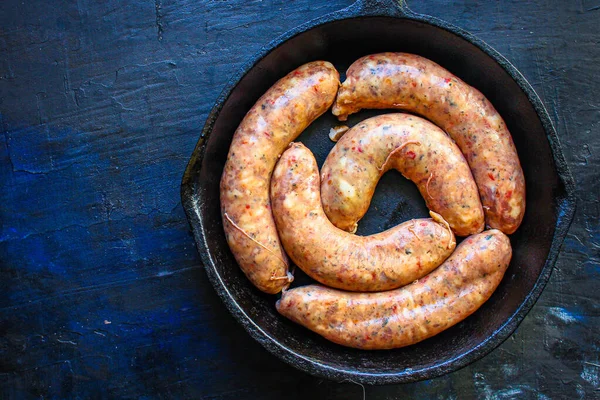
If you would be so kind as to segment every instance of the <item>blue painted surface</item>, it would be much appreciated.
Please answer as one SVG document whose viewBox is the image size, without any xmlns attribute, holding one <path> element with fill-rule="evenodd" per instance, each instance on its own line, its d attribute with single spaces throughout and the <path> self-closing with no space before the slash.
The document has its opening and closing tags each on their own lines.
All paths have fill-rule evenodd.
<svg viewBox="0 0 600 400">
<path fill-rule="evenodd" d="M 349 5 L 351 0 L 323 2 L 239 1 L 70 1 L 58 6 L 52 2 L 4 0 L 0 5 L 0 353 L 0 398 L 307 398 L 362 398 L 362 388 L 351 383 L 323 382 L 288 367 L 261 348 L 232 319 L 206 280 L 179 199 L 179 182 L 208 113 L 226 80 L 261 46 L 303 21 Z M 550 282 L 535 308 L 511 339 L 482 360 L 458 372 L 430 381 L 410 385 L 366 388 L 367 398 L 561 398 L 594 398 L 599 392 L 600 315 L 598 282 L 600 277 L 600 160 L 598 78 L 600 71 L 599 32 L 594 2 L 484 2 L 430 0 L 410 3 L 416 11 L 438 16 L 475 33 L 508 57 L 530 80 L 550 109 L 578 186 L 578 212 Z"/>
</svg>

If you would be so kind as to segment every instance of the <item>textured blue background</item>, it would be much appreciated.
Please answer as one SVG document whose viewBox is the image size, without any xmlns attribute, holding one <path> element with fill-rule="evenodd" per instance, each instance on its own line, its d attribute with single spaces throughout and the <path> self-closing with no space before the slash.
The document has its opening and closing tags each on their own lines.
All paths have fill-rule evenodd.
<svg viewBox="0 0 600 400">
<path fill-rule="evenodd" d="M 207 115 L 226 81 L 255 51 L 285 31 L 305 21 L 351 4 L 351 0 L 313 1 L 105 0 L 41 1 L 3 0 L 0 4 L 0 352 L 0 398 L 317 398 L 362 399 L 362 389 L 354 384 L 322 381 L 294 370 L 267 353 L 237 325 L 216 296 L 201 267 L 179 198 L 179 182 Z M 600 398 L 600 250 L 600 83 L 600 0 L 476 1 L 412 0 L 413 10 L 437 16 L 468 30 L 493 45 L 522 71 L 546 103 L 564 145 L 565 155 L 577 182 L 578 212 L 545 293 L 515 334 L 494 352 L 464 370 L 430 381 L 401 386 L 367 387 L 367 398 Z"/>
</svg>

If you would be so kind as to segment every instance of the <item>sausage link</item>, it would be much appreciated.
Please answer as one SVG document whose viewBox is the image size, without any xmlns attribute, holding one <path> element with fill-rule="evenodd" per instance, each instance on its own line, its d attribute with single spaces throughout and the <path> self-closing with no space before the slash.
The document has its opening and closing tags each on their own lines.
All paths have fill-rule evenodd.
<svg viewBox="0 0 600 400">
<path fill-rule="evenodd" d="M 289 284 L 292 278 L 288 271 L 288 261 L 279 240 L 271 211 L 269 195 L 269 184 L 272 172 L 278 157 L 290 143 L 310 124 L 332 105 L 339 83 L 339 74 L 331 63 L 316 61 L 301 66 L 274 84 L 249 111 L 235 132 L 221 179 L 220 190 L 221 210 L 227 242 L 240 267 L 255 286 L 266 293 L 277 293 Z"/>
<path fill-rule="evenodd" d="M 382 53 L 364 57 L 353 63 L 347 71 L 347 78 L 340 88 L 332 112 L 341 120 L 346 120 L 347 116 L 364 108 L 381 109 L 389 108 L 407 110 L 424 116 L 445 130 L 456 142 L 468 161 L 479 190 L 488 225 L 509 234 L 513 233 L 521 223 L 525 210 L 525 186 L 523 173 L 512 138 L 502 118 L 483 94 L 434 62 L 416 55 L 403 53 Z"/>
<path fill-rule="evenodd" d="M 320 196 L 318 166 L 312 153 L 300 143 L 294 143 L 282 155 L 275 168 L 271 182 L 271 198 L 273 213 L 281 240 L 289 256 L 303 271 L 316 280 L 329 286 L 353 291 L 377 291 L 393 289 L 409 283 L 425 275 L 444 261 L 456 246 L 451 230 L 430 219 L 412 220 L 381 233 L 364 237 L 351 234 L 335 227 L 327 218 L 322 208 Z"/>
<path fill-rule="evenodd" d="M 463 320 L 478 309 L 492 294 L 500 282 L 510 262 L 512 252 L 509 238 L 498 230 L 489 230 L 465 239 L 451 256 L 437 269 L 417 282 L 396 290 L 378 293 L 351 293 L 316 285 L 305 286 L 285 291 L 276 306 L 279 313 L 338 344 L 361 349 L 390 349 L 414 344 L 437 334 Z"/>
<path fill-rule="evenodd" d="M 439 128 L 430 122 L 412 115 L 395 113 L 382 115 L 365 120 L 355 126 L 339 140 L 327 157 L 321 171 L 321 194 L 324 211 L 331 222 L 339 228 L 352 232 L 356 230 L 357 223 L 367 211 L 379 179 L 387 170 L 394 168 L 416 184 L 429 209 L 441 215 L 448 223 L 457 236 L 465 236 L 481 232 L 484 227 L 484 215 L 477 188 L 466 160 L 457 145 Z"/>
</svg>

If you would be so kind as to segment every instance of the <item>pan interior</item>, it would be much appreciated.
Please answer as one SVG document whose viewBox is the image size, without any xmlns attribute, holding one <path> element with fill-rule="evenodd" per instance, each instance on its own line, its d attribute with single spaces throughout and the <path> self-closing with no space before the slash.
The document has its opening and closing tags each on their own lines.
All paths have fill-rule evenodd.
<svg viewBox="0 0 600 400">
<path fill-rule="evenodd" d="M 199 246 L 210 277 L 225 301 L 241 309 L 268 337 L 257 335 L 270 349 L 293 362 L 292 352 L 303 356 L 297 365 L 312 373 L 328 375 L 315 363 L 328 366 L 336 377 L 344 376 L 344 371 L 366 376 L 373 374 L 395 374 L 398 381 L 411 380 L 414 373 L 427 377 L 451 370 L 475 358 L 475 354 L 512 318 L 533 288 L 544 267 L 550 249 L 557 218 L 558 203 L 566 194 L 558 176 L 545 132 L 539 118 L 524 92 L 500 65 L 479 48 L 449 31 L 414 20 L 382 17 L 362 17 L 326 23 L 298 35 L 278 46 L 251 68 L 233 89 L 214 121 L 206 143 L 204 156 L 192 172 L 191 186 L 196 194 L 194 208 L 202 223 L 203 243 Z M 233 133 L 247 111 L 270 86 L 287 73 L 305 62 L 321 59 L 333 62 L 344 78 L 347 67 L 360 56 L 385 51 L 397 51 L 415 53 L 435 61 L 484 93 L 504 118 L 514 139 L 525 174 L 527 187 L 527 209 L 522 226 L 511 238 L 514 256 L 503 282 L 488 302 L 467 320 L 435 337 L 407 348 L 385 351 L 360 351 L 333 344 L 278 315 L 274 306 L 277 297 L 262 294 L 251 285 L 241 272 L 228 248 L 223 231 L 219 208 L 219 182 Z M 389 172 L 380 182 L 369 212 L 361 222 L 359 234 L 368 234 L 377 232 L 412 218 L 427 216 L 424 202 L 414 185 L 395 172 Z M 334 144 L 328 138 L 328 130 L 340 123 L 328 112 L 309 127 L 298 140 L 304 142 L 314 153 L 320 166 Z M 351 126 L 362 119 L 388 111 L 364 111 L 351 117 L 347 124 Z M 308 278 L 299 275 L 298 283 L 308 283 Z M 270 340 L 277 341 L 278 346 L 269 345 Z"/>
</svg>

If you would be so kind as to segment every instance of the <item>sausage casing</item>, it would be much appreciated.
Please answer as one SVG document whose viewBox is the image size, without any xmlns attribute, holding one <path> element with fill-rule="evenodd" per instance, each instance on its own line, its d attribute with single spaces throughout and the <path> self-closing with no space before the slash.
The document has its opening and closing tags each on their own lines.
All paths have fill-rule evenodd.
<svg viewBox="0 0 600 400">
<path fill-rule="evenodd" d="M 503 119 L 483 94 L 434 62 L 416 55 L 404 53 L 383 53 L 363 57 L 352 64 L 347 72 L 347 78 L 340 88 L 332 112 L 341 120 L 346 120 L 347 116 L 364 108 L 381 109 L 390 108 L 407 110 L 424 116 L 446 131 L 455 141 L 467 159 L 478 187 L 488 225 L 509 234 L 514 232 L 521 223 L 525 210 L 525 181 L 514 143 Z"/>
<path fill-rule="evenodd" d="M 394 113 L 377 116 L 363 121 L 344 134 L 329 154 L 321 169 L 321 192 L 323 207 L 328 218 L 337 227 L 351 232 L 355 231 L 357 223 L 367 211 L 378 181 L 387 170 L 394 168 L 417 185 L 429 209 L 441 215 L 448 223 L 457 236 L 465 236 L 481 232 L 484 227 L 484 215 L 477 188 L 466 160 L 458 147 L 442 130 L 430 122 L 414 115 Z"/>
<path fill-rule="evenodd" d="M 294 143 L 282 155 L 275 168 L 271 182 L 271 200 L 275 219 L 281 240 L 289 256 L 303 271 L 316 280 L 329 286 L 354 291 L 377 291 L 393 289 L 409 283 L 425 275 L 444 261 L 456 246 L 452 232 L 442 224 L 430 219 L 421 219 L 409 221 L 383 232 L 369 236 L 357 236 L 337 228 L 328 220 L 321 205 L 318 166 L 312 153 L 300 143 Z"/>
<path fill-rule="evenodd" d="M 346 346 L 363 349 L 386 349 L 402 347 L 416 343 L 435 335 L 461 321 L 478 309 L 489 298 L 500 282 L 509 264 L 512 254 L 509 238 L 498 230 L 489 230 L 467 238 L 457 247 L 455 252 L 436 270 L 416 282 L 399 289 L 378 293 L 351 293 L 316 285 L 305 286 L 285 291 L 276 306 L 281 314 L 334 342 Z"/>
<path fill-rule="evenodd" d="M 289 283 L 287 259 L 278 237 L 271 210 L 269 195 L 269 185 L 272 172 L 278 157 L 290 143 L 311 123 L 331 106 L 339 85 L 339 74 L 331 63 L 316 61 L 301 66 L 274 84 L 257 102 L 246 115 L 234 134 L 220 184 L 220 195 L 223 224 L 228 244 L 240 267 L 255 286 L 266 293 L 277 293 Z"/>
</svg>

